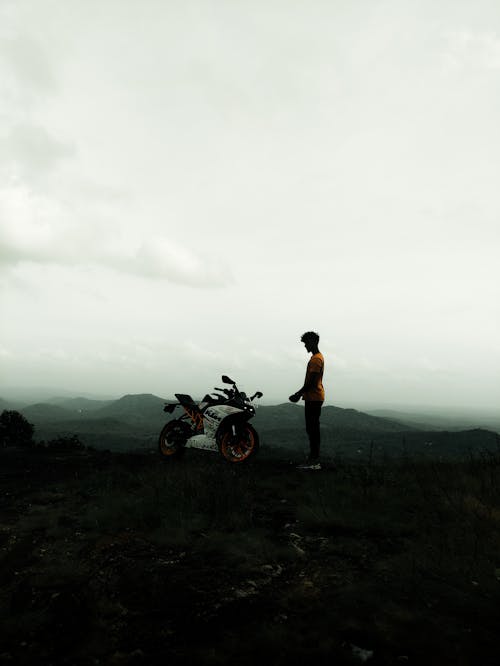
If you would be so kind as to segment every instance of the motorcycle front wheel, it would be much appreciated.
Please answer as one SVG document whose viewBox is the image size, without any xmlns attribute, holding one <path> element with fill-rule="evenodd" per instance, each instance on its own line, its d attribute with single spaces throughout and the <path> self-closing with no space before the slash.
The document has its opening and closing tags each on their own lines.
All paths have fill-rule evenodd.
<svg viewBox="0 0 500 666">
<path fill-rule="evenodd" d="M 165 424 L 159 436 L 159 453 L 163 459 L 180 458 L 185 450 L 185 445 L 191 432 L 189 426 L 185 423 L 179 420 L 172 420 Z"/>
<path fill-rule="evenodd" d="M 230 427 L 223 431 L 219 439 L 219 449 L 221 454 L 228 462 L 235 463 L 239 463 L 247 461 L 256 454 L 259 448 L 259 440 L 258 435 L 254 428 L 247 423 L 235 427 L 236 433 L 233 435 L 233 428 Z"/>
</svg>

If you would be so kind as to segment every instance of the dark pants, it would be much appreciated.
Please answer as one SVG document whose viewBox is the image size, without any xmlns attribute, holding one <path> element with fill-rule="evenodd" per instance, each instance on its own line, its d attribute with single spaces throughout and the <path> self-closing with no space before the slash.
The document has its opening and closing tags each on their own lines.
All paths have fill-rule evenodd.
<svg viewBox="0 0 500 666">
<path fill-rule="evenodd" d="M 320 414 L 323 401 L 305 401 L 305 417 L 306 431 L 309 437 L 310 449 L 310 459 L 313 460 L 319 458 L 320 444 Z"/>
</svg>

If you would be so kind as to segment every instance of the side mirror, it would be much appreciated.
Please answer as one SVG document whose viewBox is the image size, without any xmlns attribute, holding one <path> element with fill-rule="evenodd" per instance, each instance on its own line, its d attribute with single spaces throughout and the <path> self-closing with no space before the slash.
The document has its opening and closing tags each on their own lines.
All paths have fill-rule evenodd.
<svg viewBox="0 0 500 666">
<path fill-rule="evenodd" d="M 235 382 L 227 376 L 225 375 L 222 376 L 222 381 L 227 384 L 235 385 Z"/>
</svg>

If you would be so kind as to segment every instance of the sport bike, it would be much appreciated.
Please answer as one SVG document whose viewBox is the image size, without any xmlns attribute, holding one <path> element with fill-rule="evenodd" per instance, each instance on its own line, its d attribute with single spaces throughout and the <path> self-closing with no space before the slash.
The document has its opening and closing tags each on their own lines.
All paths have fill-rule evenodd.
<svg viewBox="0 0 500 666">
<path fill-rule="evenodd" d="M 164 412 L 171 413 L 178 407 L 183 408 L 183 413 L 179 418 L 171 420 L 163 427 L 159 437 L 159 449 L 161 456 L 165 459 L 179 458 L 188 447 L 219 452 L 230 463 L 239 463 L 249 460 L 259 449 L 259 438 L 257 432 L 248 422 L 256 414 L 256 406 L 252 401 L 263 396 L 262 392 L 258 391 L 250 398 L 243 392 L 239 391 L 234 381 L 223 374 L 222 381 L 226 384 L 232 385 L 230 389 L 215 387 L 214 392 L 206 395 L 200 403 L 196 403 L 189 395 L 175 394 L 178 402 L 165 404 Z"/>
</svg>

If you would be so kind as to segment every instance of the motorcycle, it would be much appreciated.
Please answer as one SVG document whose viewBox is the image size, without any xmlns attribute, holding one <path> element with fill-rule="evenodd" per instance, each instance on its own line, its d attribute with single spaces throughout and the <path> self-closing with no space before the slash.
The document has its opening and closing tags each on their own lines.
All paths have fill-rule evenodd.
<svg viewBox="0 0 500 666">
<path fill-rule="evenodd" d="M 171 413 L 179 406 L 185 411 L 181 416 L 166 423 L 159 436 L 159 451 L 162 458 L 167 459 L 180 458 L 188 447 L 218 452 L 230 463 L 241 463 L 247 461 L 256 454 L 259 448 L 259 439 L 257 431 L 247 422 L 255 416 L 257 406 L 252 402 L 264 395 L 259 390 L 250 398 L 238 389 L 235 382 L 224 374 L 222 378 L 223 383 L 231 385 L 230 389 L 215 387 L 213 393 L 205 395 L 201 403 L 196 403 L 188 394 L 175 394 L 178 402 L 165 404 L 164 412 Z"/>
</svg>

